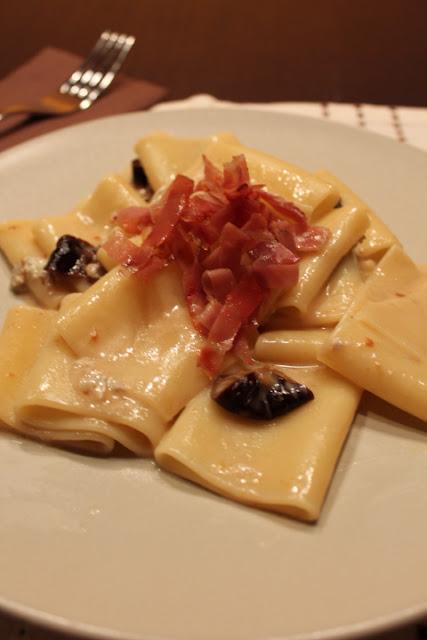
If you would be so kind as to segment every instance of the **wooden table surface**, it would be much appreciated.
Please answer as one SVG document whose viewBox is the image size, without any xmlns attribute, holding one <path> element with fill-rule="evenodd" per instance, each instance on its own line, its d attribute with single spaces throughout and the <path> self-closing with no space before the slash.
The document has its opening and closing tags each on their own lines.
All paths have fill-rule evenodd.
<svg viewBox="0 0 427 640">
<path fill-rule="evenodd" d="M 427 106 L 427 47 L 426 42 L 427 0 L 73 0 L 24 0 L 17 2 L 3 0 L 0 4 L 0 78 L 46 44 L 58 46 L 83 55 L 90 49 L 99 32 L 107 28 L 131 33 L 137 37 L 137 43 L 125 66 L 129 74 L 166 85 L 170 90 L 169 99 L 177 99 L 201 92 L 211 93 L 219 98 L 241 101 L 326 101 Z"/>
</svg>

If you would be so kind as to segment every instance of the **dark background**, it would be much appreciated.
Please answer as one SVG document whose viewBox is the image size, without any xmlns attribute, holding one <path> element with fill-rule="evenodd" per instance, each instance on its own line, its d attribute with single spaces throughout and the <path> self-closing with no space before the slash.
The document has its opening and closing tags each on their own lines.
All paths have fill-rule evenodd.
<svg viewBox="0 0 427 640">
<path fill-rule="evenodd" d="M 277 100 L 359 102 L 427 106 L 427 0 L 73 0 L 0 0 L 0 78 L 48 43 L 83 55 L 90 49 L 100 32 L 107 28 L 131 33 L 137 37 L 137 42 L 126 64 L 126 72 L 170 87 L 169 99 L 182 98 L 197 92 L 211 93 L 219 98 L 241 101 L 268 101 Z"/>
</svg>

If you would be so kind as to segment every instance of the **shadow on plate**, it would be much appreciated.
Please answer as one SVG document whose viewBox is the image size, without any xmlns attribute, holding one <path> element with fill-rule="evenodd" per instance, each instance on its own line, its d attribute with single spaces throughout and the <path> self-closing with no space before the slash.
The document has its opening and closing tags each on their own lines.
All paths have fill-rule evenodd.
<svg viewBox="0 0 427 640">
<path fill-rule="evenodd" d="M 399 433 L 403 433 L 406 428 L 408 437 L 412 437 L 424 439 L 421 434 L 427 435 L 427 423 L 397 408 L 383 400 L 365 391 L 358 412 L 364 416 L 372 416 L 374 419 L 374 423 L 368 427 L 383 432 L 391 432 L 398 427 Z"/>
</svg>

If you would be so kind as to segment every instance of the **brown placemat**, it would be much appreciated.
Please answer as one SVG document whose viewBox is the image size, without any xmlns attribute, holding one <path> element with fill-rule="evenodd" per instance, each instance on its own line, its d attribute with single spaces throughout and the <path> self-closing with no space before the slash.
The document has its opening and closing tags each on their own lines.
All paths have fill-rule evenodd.
<svg viewBox="0 0 427 640">
<path fill-rule="evenodd" d="M 65 116 L 45 118 L 41 120 L 33 120 L 29 122 L 25 116 L 12 116 L 0 122 L 0 151 L 32 138 L 59 128 L 102 117 L 146 108 L 162 99 L 167 93 L 167 89 L 147 81 L 135 79 L 119 74 L 109 89 L 89 109 Z M 32 58 L 0 81 L 0 110 L 10 104 L 35 102 L 38 98 L 53 92 L 59 87 L 82 62 L 82 58 L 74 54 L 52 47 L 45 47 Z"/>
</svg>

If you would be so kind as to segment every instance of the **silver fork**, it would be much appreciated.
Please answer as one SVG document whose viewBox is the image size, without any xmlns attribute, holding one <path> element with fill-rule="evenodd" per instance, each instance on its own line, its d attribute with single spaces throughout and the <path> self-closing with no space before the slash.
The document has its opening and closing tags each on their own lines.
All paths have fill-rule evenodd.
<svg viewBox="0 0 427 640">
<path fill-rule="evenodd" d="M 42 97 L 35 104 L 15 104 L 0 110 L 0 121 L 8 116 L 18 114 L 53 116 L 66 115 L 81 110 L 88 109 L 93 103 L 110 85 L 118 72 L 135 41 L 133 36 L 108 31 L 104 31 L 98 39 L 94 47 L 80 67 L 72 73 L 70 77 L 59 87 L 55 93 Z"/>
</svg>

